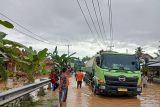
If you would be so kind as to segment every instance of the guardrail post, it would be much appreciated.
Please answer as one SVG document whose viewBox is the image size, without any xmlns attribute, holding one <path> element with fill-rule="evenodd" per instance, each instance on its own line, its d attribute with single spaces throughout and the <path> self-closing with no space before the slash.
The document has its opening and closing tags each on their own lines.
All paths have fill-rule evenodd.
<svg viewBox="0 0 160 107">
<path fill-rule="evenodd" d="M 48 85 L 48 88 L 47 89 L 51 90 L 51 81 Z"/>
<path fill-rule="evenodd" d="M 40 87 L 40 89 L 38 93 L 39 96 L 44 96 L 45 94 L 44 88 L 42 87 Z M 40 79 L 40 81 L 43 81 L 45 79 Z"/>
</svg>

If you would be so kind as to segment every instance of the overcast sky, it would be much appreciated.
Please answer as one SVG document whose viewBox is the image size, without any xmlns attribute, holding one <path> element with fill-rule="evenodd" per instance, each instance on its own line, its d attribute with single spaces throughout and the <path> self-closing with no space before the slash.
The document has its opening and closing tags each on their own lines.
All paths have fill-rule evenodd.
<svg viewBox="0 0 160 107">
<path fill-rule="evenodd" d="M 0 27 L 0 31 L 3 31 L 7 33 L 7 38 L 24 44 L 28 46 L 32 46 L 38 50 L 42 49 L 46 47 L 52 52 L 54 48 L 57 44 L 60 53 L 67 53 L 67 46 L 60 46 L 70 44 L 70 52 L 77 52 L 77 56 L 81 56 L 80 57 L 88 55 L 89 56 L 93 55 L 99 50 L 105 46 L 99 47 L 94 36 L 91 33 L 78 6 L 77 0 L 1 0 L 0 7 L 0 12 L 36 34 L 42 37 L 44 41 L 47 41 L 55 45 L 50 45 L 33 39 L 27 36 L 13 30 L 7 29 L 1 26 Z M 134 53 L 136 47 L 141 46 L 144 50 L 146 52 L 152 55 L 154 55 L 153 53 L 157 51 L 157 48 L 159 44 L 158 41 L 160 41 L 160 0 L 112 0 L 113 27 L 114 31 L 114 36 L 113 34 L 114 42 L 114 46 L 113 50 L 125 53 L 127 49 L 129 53 Z M 109 29 L 107 0 L 99 0 L 106 34 L 104 36 L 106 42 L 108 43 L 109 37 Z M 83 0 L 79 0 L 83 10 L 89 23 L 93 30 L 93 26 Z M 97 28 L 98 30 L 98 26 L 91 2 L 91 0 L 87 0 L 87 2 Z M 16 29 L 20 30 L 26 33 L 39 39 L 41 39 L 17 26 L 15 23 L 13 23 Z M 97 4 L 96 0 L 94 0 L 99 20 L 100 20 Z M 94 33 L 99 41 L 102 41 L 100 37 L 99 37 L 94 30 Z M 0 15 L 0 19 L 5 20 L 9 20 L 4 17 Z"/>
</svg>

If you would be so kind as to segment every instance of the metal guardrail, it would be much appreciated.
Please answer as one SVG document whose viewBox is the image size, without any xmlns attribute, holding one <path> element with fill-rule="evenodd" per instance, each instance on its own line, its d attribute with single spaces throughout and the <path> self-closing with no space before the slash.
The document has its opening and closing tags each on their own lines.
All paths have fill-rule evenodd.
<svg viewBox="0 0 160 107">
<path fill-rule="evenodd" d="M 36 83 L 31 84 L 21 87 L 13 89 L 10 90 L 2 93 L 0 93 L 0 106 L 1 106 L 18 98 L 34 91 L 40 88 L 49 84 L 50 83 L 50 79 L 45 79 L 41 81 Z"/>
</svg>

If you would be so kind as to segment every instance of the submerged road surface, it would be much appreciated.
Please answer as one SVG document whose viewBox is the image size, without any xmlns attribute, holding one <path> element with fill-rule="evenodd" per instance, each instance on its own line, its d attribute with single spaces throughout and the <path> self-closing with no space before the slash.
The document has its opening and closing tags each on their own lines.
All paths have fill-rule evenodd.
<svg viewBox="0 0 160 107">
<path fill-rule="evenodd" d="M 107 96 L 93 95 L 93 94 L 89 86 L 88 86 L 84 83 L 83 82 L 83 87 L 81 89 L 77 89 L 76 86 L 76 82 L 73 76 L 71 79 L 70 77 L 70 84 L 69 88 L 67 101 L 66 104 L 67 107 L 160 107 L 160 85 L 158 84 L 156 84 L 148 85 L 148 88 L 143 89 L 143 91 L 142 95 L 135 97 L 111 97 Z"/>
</svg>

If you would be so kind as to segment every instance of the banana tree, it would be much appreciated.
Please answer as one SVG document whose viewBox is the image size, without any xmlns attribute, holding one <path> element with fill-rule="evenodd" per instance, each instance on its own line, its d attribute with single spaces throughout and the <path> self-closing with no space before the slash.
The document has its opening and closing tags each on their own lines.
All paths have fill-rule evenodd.
<svg viewBox="0 0 160 107">
<path fill-rule="evenodd" d="M 14 28 L 13 24 L 9 23 L 11 22 L 0 20 L 0 24 L 7 28 L 13 29 Z"/>
<path fill-rule="evenodd" d="M 22 49 L 26 49 L 27 51 L 27 47 L 26 47 L 23 45 L 19 43 L 9 40 L 5 39 L 5 36 L 8 35 L 2 32 L 0 32 L 0 49 L 1 53 L 3 53 L 8 57 L 10 62 L 13 64 L 14 64 L 15 67 L 20 65 L 24 65 L 20 67 L 22 67 L 22 68 L 27 65 L 29 65 L 29 63 L 25 61 L 22 57 L 20 51 L 21 53 L 20 48 Z M 7 76 L 8 72 L 9 74 L 8 69 L 7 71 L 4 67 L 6 66 L 3 66 L 3 69 L 2 67 L 0 71 L 1 79 L 5 82 L 5 86 L 6 86 L 6 82 L 8 77 L 7 78 L 8 74 Z M 4 65 L 4 58 L 1 58 L 0 64 L 2 65 L 0 66 Z"/>
<path fill-rule="evenodd" d="M 5 83 L 5 89 L 6 87 L 6 82 L 8 77 L 6 69 L 4 67 L 4 63 L 3 58 L 4 57 L 0 58 L 0 74 L 1 78 Z M 10 23 L 11 22 L 5 21 L 0 20 L 0 25 L 4 26 L 4 27 L 12 29 L 13 28 L 15 27 Z M 0 52 L 4 46 L 3 43 L 3 38 L 8 34 L 6 34 L 2 32 L 0 32 Z"/>
<path fill-rule="evenodd" d="M 3 58 L 0 58 L 0 75 L 3 82 L 4 80 L 5 89 L 6 87 L 7 82 L 6 84 L 7 81 L 7 77 L 8 78 L 7 72 L 4 67 L 4 63 Z"/>
<path fill-rule="evenodd" d="M 1 51 L 2 51 L 8 55 L 6 56 L 9 56 L 11 60 L 11 62 L 15 63 L 17 62 L 21 62 L 28 63 L 24 61 L 22 57 L 22 54 L 20 49 L 28 50 L 29 49 L 25 46 L 17 42 L 5 39 L 4 39 L 6 35 L 5 33 L 1 32 L 0 33 L 0 42 L 1 46 L 0 44 Z"/>
<path fill-rule="evenodd" d="M 76 52 L 69 55 L 69 56 L 66 54 L 59 55 L 58 53 L 57 46 L 56 46 L 54 51 L 52 52 L 54 53 L 48 53 L 48 57 L 49 55 L 52 59 L 54 63 L 55 62 L 58 64 L 59 68 L 60 69 L 61 69 L 68 64 L 71 59 L 75 59 L 75 57 L 71 57 L 75 54 L 76 54 Z"/>
<path fill-rule="evenodd" d="M 28 51 L 28 52 L 27 56 L 24 57 L 26 62 L 31 63 L 27 66 L 26 67 L 28 82 L 30 83 L 34 82 L 34 76 L 33 76 L 36 71 L 40 70 L 40 67 L 42 67 L 44 59 L 45 59 L 47 51 L 49 50 L 46 48 L 38 52 L 38 53 L 35 51 L 30 47 Z"/>
<path fill-rule="evenodd" d="M 28 48 L 25 46 L 17 42 L 12 41 L 5 39 L 4 39 L 6 35 L 5 33 L 1 32 L 0 33 L 0 49 L 5 53 L 6 53 L 9 58 L 10 58 L 11 62 L 17 65 L 22 69 L 23 69 L 23 71 L 27 72 L 27 78 L 29 82 L 33 82 L 34 81 L 33 72 L 37 70 L 41 62 L 42 61 L 43 61 L 46 55 L 46 53 L 48 49 L 45 48 L 44 50 L 38 52 L 38 53 L 30 47 L 31 48 Z M 21 50 L 19 49 L 24 49 L 26 54 L 27 55 L 22 55 Z"/>
</svg>

